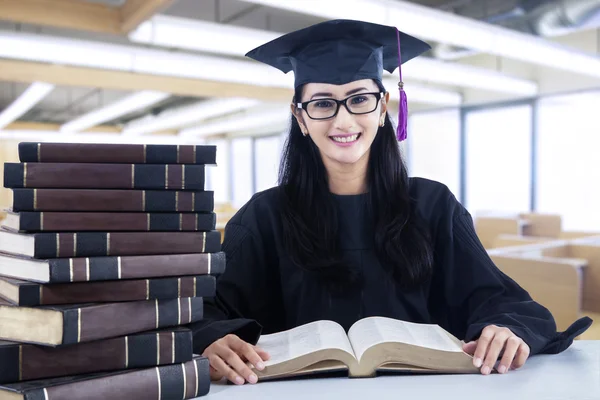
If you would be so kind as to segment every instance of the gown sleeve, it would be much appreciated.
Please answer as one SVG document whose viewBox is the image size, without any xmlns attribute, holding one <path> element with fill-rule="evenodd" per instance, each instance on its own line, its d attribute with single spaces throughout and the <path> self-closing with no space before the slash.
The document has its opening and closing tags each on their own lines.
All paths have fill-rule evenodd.
<svg viewBox="0 0 600 400">
<path fill-rule="evenodd" d="M 478 238 L 471 215 L 453 197 L 450 206 L 440 207 L 450 210 L 440 217 L 435 244 L 435 265 L 433 293 L 435 305 L 439 315 L 443 315 L 444 327 L 456 336 L 463 338 L 466 342 L 477 339 L 487 325 L 494 325 L 508 328 L 529 345 L 531 355 L 541 353 L 560 353 L 571 345 L 574 338 L 586 330 L 593 322 L 587 317 L 576 320 L 565 332 L 557 332 L 556 322 L 549 310 L 533 300 L 528 293 L 513 280 L 497 268 Z"/>
<path fill-rule="evenodd" d="M 269 323 L 271 319 L 282 318 L 276 305 L 282 302 L 276 300 L 277 284 L 269 270 L 270 261 L 263 240 L 254 227 L 247 227 L 240 224 L 240 218 L 233 217 L 225 229 L 225 234 L 222 249 L 226 255 L 226 268 L 222 275 L 217 277 L 216 294 L 213 298 L 204 298 L 204 319 L 189 326 L 193 332 L 193 349 L 196 354 L 200 354 L 213 342 L 229 334 L 235 334 L 243 340 L 255 345 L 263 329 L 262 323 Z"/>
</svg>

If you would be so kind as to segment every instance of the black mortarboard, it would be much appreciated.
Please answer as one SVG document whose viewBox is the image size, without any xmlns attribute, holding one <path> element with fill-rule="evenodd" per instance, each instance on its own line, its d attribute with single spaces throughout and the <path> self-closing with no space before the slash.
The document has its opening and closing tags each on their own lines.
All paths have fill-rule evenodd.
<svg viewBox="0 0 600 400">
<path fill-rule="evenodd" d="M 384 69 L 391 73 L 402 64 L 430 49 L 428 44 L 414 37 L 401 32 L 395 27 L 353 20 L 331 20 L 283 35 L 248 52 L 246 56 L 274 67 L 285 73 L 293 70 L 295 75 L 295 87 L 308 83 L 327 83 L 339 85 L 362 79 L 375 79 L 381 81 Z M 406 115 L 407 111 L 406 96 L 403 87 L 401 68 L 399 68 L 400 110 L 397 137 L 403 141 L 406 137 Z"/>
</svg>

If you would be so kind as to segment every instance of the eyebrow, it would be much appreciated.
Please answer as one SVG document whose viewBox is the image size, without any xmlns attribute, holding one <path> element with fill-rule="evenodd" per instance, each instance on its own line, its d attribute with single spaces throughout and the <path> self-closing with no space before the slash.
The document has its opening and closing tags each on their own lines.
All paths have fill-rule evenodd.
<svg viewBox="0 0 600 400">
<path fill-rule="evenodd" d="M 312 99 L 315 97 L 333 97 L 333 94 L 328 92 L 320 92 L 312 95 L 311 98 Z M 360 87 L 362 88 L 357 88 L 349 91 L 349 92 L 346 93 L 347 96 L 357 93 L 364 90 L 369 90 L 365 87 Z"/>
</svg>

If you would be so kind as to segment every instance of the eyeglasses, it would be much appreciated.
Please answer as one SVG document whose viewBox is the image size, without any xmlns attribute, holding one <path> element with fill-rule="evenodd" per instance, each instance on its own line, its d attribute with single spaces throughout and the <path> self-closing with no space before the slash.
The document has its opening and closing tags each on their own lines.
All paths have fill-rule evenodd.
<svg viewBox="0 0 600 400">
<path fill-rule="evenodd" d="M 331 98 L 321 98 L 305 102 L 297 103 L 297 107 L 306 111 L 307 115 L 314 120 L 323 120 L 335 117 L 339 111 L 339 107 L 343 104 L 349 113 L 357 115 L 366 114 L 370 113 L 376 110 L 380 99 L 385 94 L 382 92 L 373 92 L 369 93 L 362 93 L 350 96 L 345 99 L 339 100 Z"/>
</svg>

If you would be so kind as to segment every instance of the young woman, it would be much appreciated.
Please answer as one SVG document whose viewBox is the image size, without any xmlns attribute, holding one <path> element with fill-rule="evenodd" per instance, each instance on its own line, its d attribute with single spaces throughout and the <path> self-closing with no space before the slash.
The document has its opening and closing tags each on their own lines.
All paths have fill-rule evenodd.
<svg viewBox="0 0 600 400">
<path fill-rule="evenodd" d="M 420 323 L 436 323 L 466 342 L 463 349 L 474 356 L 474 363 L 487 375 L 499 359 L 499 373 L 521 367 L 531 354 L 563 352 L 590 323 L 588 319 L 580 320 L 563 333 L 557 333 L 554 317 L 492 263 L 475 232 L 471 217 L 444 185 L 425 179 L 409 178 L 396 140 L 404 140 L 406 107 L 402 84 L 399 132 L 393 128 L 388 111 L 389 95 L 382 83 L 383 68 L 392 72 L 404 62 L 430 49 L 426 43 L 400 32 L 395 28 L 356 21 L 334 20 L 285 35 L 250 52 L 249 56 L 285 71 L 295 71 L 295 93 L 292 105 L 291 127 L 281 163 L 279 186 L 256 195 L 228 222 L 222 247 L 227 257 L 227 269 L 218 280 L 216 298 L 206 300 L 205 320 L 194 325 L 194 351 L 209 357 L 214 380 L 224 376 L 238 384 L 257 382 L 246 362 L 260 369 L 269 355 L 254 346 L 261 334 L 283 331 L 315 320 L 329 319 L 340 323 L 346 330 L 359 319 L 370 316 L 383 316 Z"/>
</svg>

